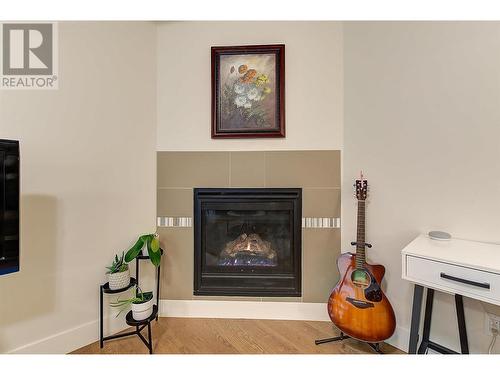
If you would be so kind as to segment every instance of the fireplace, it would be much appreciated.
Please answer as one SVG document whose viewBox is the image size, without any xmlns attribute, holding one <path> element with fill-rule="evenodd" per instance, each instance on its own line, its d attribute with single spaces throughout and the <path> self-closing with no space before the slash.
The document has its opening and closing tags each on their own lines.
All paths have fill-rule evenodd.
<svg viewBox="0 0 500 375">
<path fill-rule="evenodd" d="M 277 188 L 233 189 L 195 188 L 194 193 L 194 245 L 195 249 L 194 288 L 194 295 L 271 296 L 301 296 L 301 244 L 302 190 L 293 188 Z"/>
</svg>

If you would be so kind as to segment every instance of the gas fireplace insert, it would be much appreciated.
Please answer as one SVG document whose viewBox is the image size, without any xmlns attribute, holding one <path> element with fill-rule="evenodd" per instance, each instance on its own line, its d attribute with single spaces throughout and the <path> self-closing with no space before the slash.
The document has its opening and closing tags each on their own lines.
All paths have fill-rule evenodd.
<svg viewBox="0 0 500 375">
<path fill-rule="evenodd" d="M 302 192 L 300 188 L 195 188 L 194 193 L 194 244 L 195 250 L 194 295 L 269 296 L 301 296 L 301 242 Z"/>
</svg>

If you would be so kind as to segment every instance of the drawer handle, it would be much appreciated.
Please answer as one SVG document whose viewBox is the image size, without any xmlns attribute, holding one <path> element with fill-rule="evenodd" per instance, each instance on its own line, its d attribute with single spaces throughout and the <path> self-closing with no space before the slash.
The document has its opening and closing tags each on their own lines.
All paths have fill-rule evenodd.
<svg viewBox="0 0 500 375">
<path fill-rule="evenodd" d="M 439 277 L 446 279 L 466 284 L 475 286 L 486 289 L 490 290 L 490 285 L 489 283 L 485 283 L 474 281 L 469 280 L 449 275 L 445 274 L 446 273 L 441 272 Z"/>
</svg>

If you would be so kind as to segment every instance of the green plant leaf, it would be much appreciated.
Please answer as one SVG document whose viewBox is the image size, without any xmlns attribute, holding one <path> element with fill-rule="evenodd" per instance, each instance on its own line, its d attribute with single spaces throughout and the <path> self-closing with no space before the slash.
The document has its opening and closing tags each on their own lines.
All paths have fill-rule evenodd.
<svg viewBox="0 0 500 375">
<path fill-rule="evenodd" d="M 160 247 L 159 237 L 154 235 L 151 241 L 151 248 L 153 252 L 158 252 L 158 251 Z"/>
<path fill-rule="evenodd" d="M 143 237 L 145 236 L 140 236 L 137 241 L 132 248 L 128 250 L 125 256 L 125 260 L 128 264 L 130 262 L 138 256 L 144 245 L 144 242 Z"/>
<path fill-rule="evenodd" d="M 161 252 L 159 251 L 153 251 L 151 247 L 151 244 L 149 244 L 148 249 L 148 254 L 151 261 L 155 267 L 158 267 L 160 265 L 161 259 Z"/>
<path fill-rule="evenodd" d="M 116 302 L 110 302 L 109 305 L 114 308 L 118 308 L 119 310 L 116 316 L 117 317 L 123 312 L 127 310 L 133 303 L 143 303 L 148 301 L 153 298 L 153 292 L 145 292 L 143 293 L 140 287 L 136 286 L 135 291 L 136 291 L 134 296 L 127 299 L 122 299 L 124 300 L 117 299 Z"/>
<path fill-rule="evenodd" d="M 125 263 L 123 263 L 120 267 L 118 271 L 120 272 L 124 272 L 128 270 L 128 265 Z"/>
<path fill-rule="evenodd" d="M 146 234 L 142 235 L 138 238 L 141 238 L 145 243 L 147 239 L 148 238 L 152 236 L 153 235 L 149 234 Z"/>
<path fill-rule="evenodd" d="M 132 302 L 135 304 L 139 304 L 144 303 L 150 301 L 153 297 L 153 292 L 145 292 L 141 294 L 140 293 L 140 297 L 138 297 L 136 301 Z"/>
<path fill-rule="evenodd" d="M 143 293 L 143 297 L 142 297 L 144 301 L 148 301 L 152 299 L 153 297 L 153 292 L 149 291 L 151 292 L 145 292 Z"/>
</svg>

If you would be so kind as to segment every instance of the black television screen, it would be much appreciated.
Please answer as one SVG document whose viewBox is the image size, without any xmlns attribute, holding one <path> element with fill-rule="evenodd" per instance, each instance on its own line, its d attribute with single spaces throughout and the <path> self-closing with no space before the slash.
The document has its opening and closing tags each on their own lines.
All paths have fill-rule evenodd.
<svg viewBox="0 0 500 375">
<path fill-rule="evenodd" d="M 19 271 L 19 191 L 20 187 L 19 180 L 19 141 L 5 140 L 0 139 L 0 275 Z"/>
</svg>

